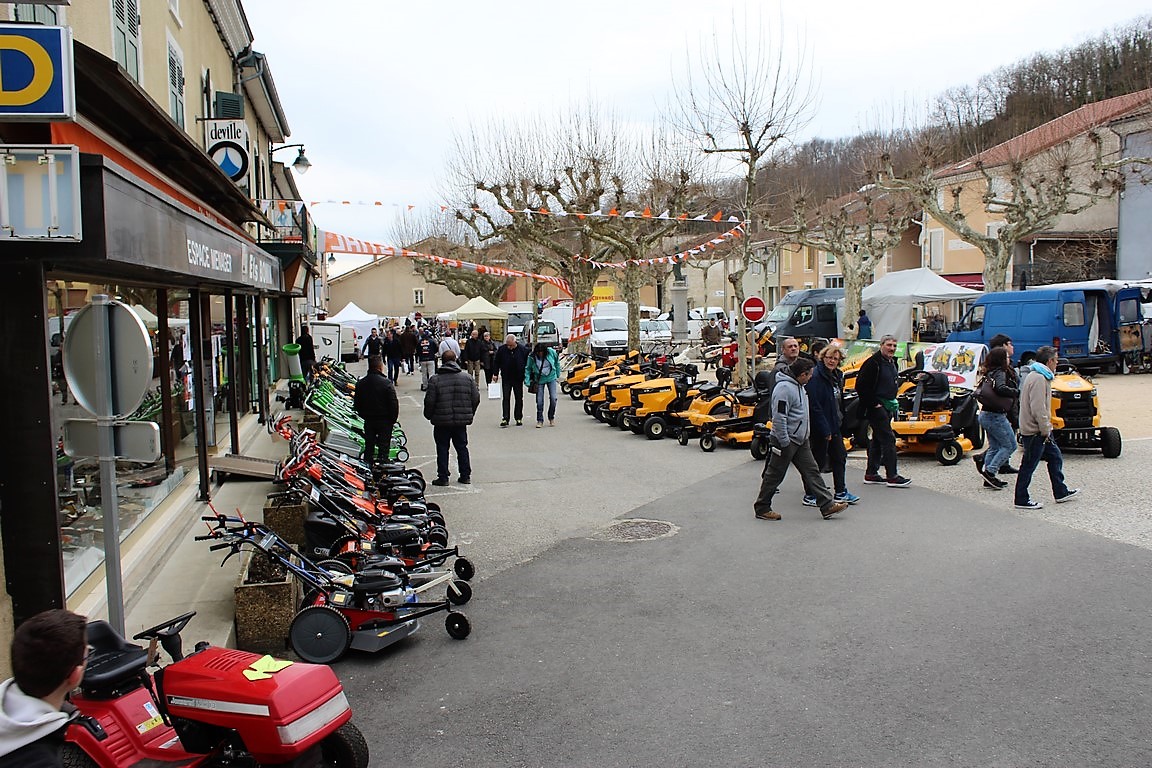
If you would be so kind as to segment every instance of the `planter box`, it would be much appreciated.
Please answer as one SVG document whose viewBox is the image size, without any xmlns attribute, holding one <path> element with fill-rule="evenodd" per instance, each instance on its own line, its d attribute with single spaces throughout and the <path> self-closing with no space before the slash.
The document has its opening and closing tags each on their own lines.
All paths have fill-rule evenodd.
<svg viewBox="0 0 1152 768">
<path fill-rule="evenodd" d="M 305 544 L 304 525 L 309 509 L 307 501 L 300 504 L 286 504 L 279 506 L 275 506 L 275 502 L 267 502 L 263 509 L 263 521 L 265 526 L 289 543 L 297 547 L 301 547 Z"/>
<path fill-rule="evenodd" d="M 288 638 L 291 622 L 296 614 L 302 597 L 297 582 L 289 577 L 282 567 L 271 563 L 263 555 L 255 554 L 246 562 L 234 591 L 235 605 L 236 647 L 242 650 L 264 653 L 281 654 L 289 647 Z"/>
</svg>

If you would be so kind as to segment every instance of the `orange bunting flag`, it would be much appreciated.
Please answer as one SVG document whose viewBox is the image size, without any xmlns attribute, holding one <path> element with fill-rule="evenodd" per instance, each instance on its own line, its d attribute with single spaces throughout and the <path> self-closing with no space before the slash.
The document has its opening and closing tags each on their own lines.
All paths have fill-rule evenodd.
<svg viewBox="0 0 1152 768">
<path fill-rule="evenodd" d="M 715 222 L 720 222 L 722 219 L 722 215 L 723 217 L 722 211 L 718 211 L 712 218 L 711 220 Z"/>
</svg>

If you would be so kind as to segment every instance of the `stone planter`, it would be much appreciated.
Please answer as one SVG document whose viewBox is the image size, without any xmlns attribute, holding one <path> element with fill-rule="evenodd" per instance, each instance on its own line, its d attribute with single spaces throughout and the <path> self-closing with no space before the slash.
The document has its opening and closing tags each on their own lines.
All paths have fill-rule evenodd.
<svg viewBox="0 0 1152 768">
<path fill-rule="evenodd" d="M 284 504 L 276 507 L 276 501 L 268 501 L 263 509 L 263 517 L 264 525 L 287 542 L 298 548 L 305 544 L 304 525 L 309 509 L 306 501 L 299 504 Z"/>
<path fill-rule="evenodd" d="M 297 612 L 301 596 L 297 582 L 288 575 L 282 566 L 271 562 L 259 553 L 249 556 L 234 590 L 235 606 L 236 645 L 240 649 L 255 652 L 281 654 L 289 647 L 288 638 L 291 622 Z"/>
</svg>

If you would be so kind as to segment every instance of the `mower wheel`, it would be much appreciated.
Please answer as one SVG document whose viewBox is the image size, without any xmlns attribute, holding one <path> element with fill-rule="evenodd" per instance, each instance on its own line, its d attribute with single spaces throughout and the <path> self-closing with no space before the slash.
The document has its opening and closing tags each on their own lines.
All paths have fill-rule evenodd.
<svg viewBox="0 0 1152 768">
<path fill-rule="evenodd" d="M 316 563 L 317 566 L 327 571 L 343 575 L 350 575 L 354 572 L 352 567 L 347 563 L 341 560 L 333 559 L 326 559 Z"/>
<path fill-rule="evenodd" d="M 448 533 L 446 529 L 440 526 L 432 526 L 425 535 L 424 538 L 432 545 L 438 547 L 446 547 L 448 543 Z"/>
<path fill-rule="evenodd" d="M 61 759 L 61 765 L 65 768 L 99 768 L 98 764 L 76 745 L 72 743 L 65 743 L 62 748 L 60 755 Z"/>
<path fill-rule="evenodd" d="M 436 526 L 445 527 L 446 529 L 446 522 L 442 513 L 437 510 L 432 510 L 430 509 L 427 514 L 429 522 Z"/>
<path fill-rule="evenodd" d="M 422 495 L 426 489 L 426 480 L 421 476 L 410 476 L 407 477 L 408 483 L 419 490 Z"/>
<path fill-rule="evenodd" d="M 985 441 L 985 433 L 978 421 L 974 421 L 971 425 L 962 432 L 963 436 L 969 439 L 974 450 L 978 450 L 984 447 Z"/>
<path fill-rule="evenodd" d="M 569 389 L 568 394 L 572 400 L 579 400 L 583 398 L 583 394 L 582 390 L 578 387 L 574 387 Z"/>
<path fill-rule="evenodd" d="M 320 742 L 322 764 L 347 768 L 368 768 L 370 760 L 369 748 L 363 735 L 353 723 L 348 722 Z"/>
<path fill-rule="evenodd" d="M 643 427 L 643 431 L 646 437 L 651 440 L 663 439 L 667 426 L 666 422 L 661 416 L 651 416 L 645 420 Z"/>
<path fill-rule="evenodd" d="M 347 618 L 337 610 L 326 605 L 306 607 L 296 615 L 291 624 L 289 632 L 289 641 L 294 652 L 306 662 L 320 664 L 329 664 L 344 655 L 351 643 L 351 630 Z"/>
<path fill-rule="evenodd" d="M 471 586 L 467 581 L 459 580 L 453 580 L 448 586 L 446 598 L 452 605 L 464 605 L 471 599 L 473 592 Z"/>
<path fill-rule="evenodd" d="M 682 446 L 687 446 L 689 442 L 689 436 L 686 430 L 681 430 L 677 435 L 677 442 Z"/>
<path fill-rule="evenodd" d="M 753 458 L 758 461 L 766 460 L 769 452 L 769 447 L 767 441 L 759 437 L 753 437 L 750 446 L 750 451 Z"/>
<path fill-rule="evenodd" d="M 470 623 L 465 615 L 458 612 L 453 611 L 448 613 L 445 620 L 445 627 L 448 633 L 453 639 L 462 640 L 468 637 L 471 631 Z"/>
<path fill-rule="evenodd" d="M 455 561 L 453 567 L 453 571 L 459 578 L 467 581 L 472 579 L 475 575 L 475 568 L 469 559 L 463 557 L 458 557 Z"/>
<path fill-rule="evenodd" d="M 583 407 L 584 410 L 587 415 L 595 415 L 594 410 L 593 403 L 589 401 L 585 400 Z"/>
<path fill-rule="evenodd" d="M 716 441 L 713 435 L 702 435 L 699 442 L 701 450 L 705 452 L 713 452 L 716 447 Z"/>
<path fill-rule="evenodd" d="M 616 424 L 621 431 L 633 431 L 633 418 L 629 416 L 621 414 L 617 419 Z"/>
<path fill-rule="evenodd" d="M 409 459 L 410 455 L 406 448 L 402 448 L 397 449 L 396 460 L 399 462 L 405 462 Z"/>
<path fill-rule="evenodd" d="M 1120 431 L 1116 428 L 1112 427 L 1102 427 L 1100 431 L 1101 450 L 1104 458 L 1116 458 L 1121 455 L 1122 447 L 1122 440 Z"/>
<path fill-rule="evenodd" d="M 953 440 L 938 442 L 935 453 L 936 458 L 942 465 L 949 466 L 957 464 L 961 459 L 964 452 L 962 446 L 957 442 Z"/>
<path fill-rule="evenodd" d="M 359 553 L 361 548 L 359 544 L 360 540 L 358 536 L 351 534 L 346 534 L 337 538 L 330 547 L 329 552 L 329 558 L 336 559 L 342 559 L 341 555 L 347 553 Z"/>
<path fill-rule="evenodd" d="M 559 386 L 561 392 L 565 394 L 571 394 L 571 389 L 567 382 L 561 382 Z"/>
</svg>

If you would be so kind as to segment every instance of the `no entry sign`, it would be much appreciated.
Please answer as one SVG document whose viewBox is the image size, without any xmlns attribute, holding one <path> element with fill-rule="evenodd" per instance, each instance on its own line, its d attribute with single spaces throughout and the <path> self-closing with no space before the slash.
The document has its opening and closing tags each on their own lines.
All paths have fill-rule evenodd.
<svg viewBox="0 0 1152 768">
<path fill-rule="evenodd" d="M 741 305 L 741 313 L 747 321 L 755 323 L 763 319 L 766 314 L 766 305 L 763 299 L 757 296 L 753 296 L 745 299 Z"/>
</svg>

